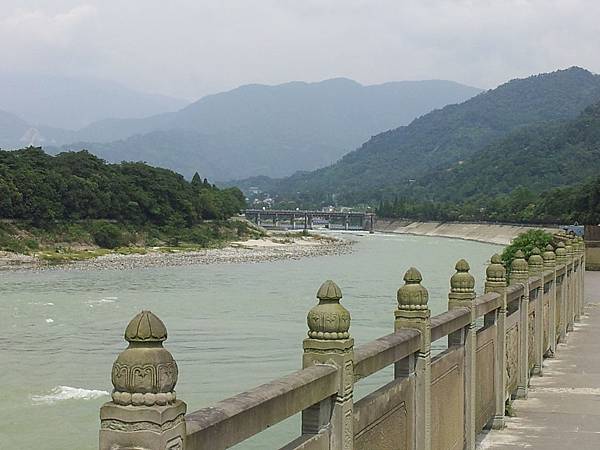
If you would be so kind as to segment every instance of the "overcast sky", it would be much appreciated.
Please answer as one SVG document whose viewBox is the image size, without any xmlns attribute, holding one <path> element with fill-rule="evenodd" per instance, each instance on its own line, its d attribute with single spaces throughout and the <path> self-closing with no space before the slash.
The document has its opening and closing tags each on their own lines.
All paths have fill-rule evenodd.
<svg viewBox="0 0 600 450">
<path fill-rule="evenodd" d="M 35 71 L 63 75 L 90 76 L 112 80 L 140 90 L 191 99 L 248 83 L 278 83 L 294 80 L 315 81 L 342 75 L 366 84 L 413 79 L 449 79 L 484 88 L 493 87 L 511 78 L 578 65 L 600 73 L 600 0 L 209 0 L 0 0 L 0 70 Z"/>
</svg>

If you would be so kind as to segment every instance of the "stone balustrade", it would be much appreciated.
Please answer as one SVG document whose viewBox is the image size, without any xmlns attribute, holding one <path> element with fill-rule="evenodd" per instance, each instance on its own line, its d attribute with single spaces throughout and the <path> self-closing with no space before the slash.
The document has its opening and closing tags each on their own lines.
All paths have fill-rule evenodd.
<svg viewBox="0 0 600 450">
<path fill-rule="evenodd" d="M 458 260 L 450 284 L 447 312 L 432 317 L 428 306 L 429 296 L 420 272 L 414 268 L 409 269 L 397 294 L 393 333 L 356 347 L 351 336 L 351 315 L 341 303 L 342 291 L 333 281 L 326 281 L 317 292 L 318 304 L 307 313 L 308 334 L 303 343 L 302 369 L 207 407 L 186 414 L 186 404 L 176 396 L 177 364 L 163 345 L 168 333 L 161 320 L 149 311 L 140 312 L 127 327 L 124 335 L 130 346 L 119 355 L 112 369 L 113 399 L 101 407 L 100 450 L 215 450 L 228 448 L 299 412 L 303 416 L 298 438 L 286 445 L 284 450 L 361 450 L 398 449 L 419 450 L 474 449 L 476 434 L 486 428 L 503 428 L 506 405 L 514 398 L 526 398 L 530 377 L 543 374 L 543 359 L 555 356 L 558 342 L 563 341 L 582 312 L 585 258 L 583 240 L 559 235 L 557 248 L 534 249 L 528 261 L 520 251 L 515 256 L 509 276 L 498 255 L 493 255 L 486 270 L 485 293 L 477 297 L 474 290 L 475 283 L 467 260 Z M 392 364 L 395 372 L 390 382 L 355 402 L 354 385 Z M 445 350 L 434 356 L 431 350 L 432 343 L 446 338 Z"/>
</svg>

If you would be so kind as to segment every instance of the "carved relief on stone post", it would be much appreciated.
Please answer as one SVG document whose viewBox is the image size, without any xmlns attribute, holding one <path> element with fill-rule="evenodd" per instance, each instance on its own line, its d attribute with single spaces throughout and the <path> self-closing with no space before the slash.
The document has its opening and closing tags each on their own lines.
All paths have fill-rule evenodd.
<svg viewBox="0 0 600 450">
<path fill-rule="evenodd" d="M 464 449 L 469 450 L 475 448 L 476 422 L 476 327 L 475 305 L 474 301 L 476 297 L 475 290 L 475 278 L 469 273 L 470 267 L 466 260 L 460 259 L 455 266 L 456 273 L 450 279 L 450 292 L 448 296 L 448 310 L 464 307 L 471 312 L 471 320 L 467 327 L 449 336 L 448 341 L 449 345 L 455 343 L 464 346 L 464 413 L 465 417 L 464 426 Z"/>
<path fill-rule="evenodd" d="M 150 311 L 143 311 L 132 319 L 125 331 L 125 338 L 130 344 L 118 357 L 113 366 L 111 379 L 114 387 L 112 395 L 112 402 L 105 403 L 101 409 L 100 450 L 110 450 L 121 448 L 138 448 L 146 450 L 176 450 L 183 449 L 185 444 L 185 420 L 186 404 L 176 398 L 175 388 L 178 374 L 177 365 L 172 356 L 163 346 L 162 342 L 167 339 L 167 331 L 162 321 Z"/>
<path fill-rule="evenodd" d="M 557 314 L 559 318 L 557 326 L 558 330 L 558 339 L 560 343 L 566 341 L 567 322 L 566 318 L 567 314 L 567 303 L 568 299 L 567 284 L 567 264 L 568 260 L 565 242 L 560 241 L 556 249 L 556 264 L 558 269 L 564 267 L 564 273 L 557 278 Z"/>
<path fill-rule="evenodd" d="M 519 333 L 518 324 L 506 331 L 506 353 L 505 357 L 506 361 L 506 383 L 505 385 L 507 392 L 511 393 L 517 386 L 518 368 L 519 346 Z"/>
<path fill-rule="evenodd" d="M 529 286 L 528 282 L 529 278 L 528 264 L 522 251 L 518 250 L 515 254 L 515 258 L 512 263 L 511 270 L 510 284 L 523 284 L 523 294 L 520 300 L 519 309 L 520 316 L 519 321 L 519 348 L 517 392 L 516 398 L 526 398 L 528 393 L 529 369 Z"/>
<path fill-rule="evenodd" d="M 556 312 L 557 304 L 556 289 L 557 291 L 556 282 L 556 257 L 552 245 L 548 244 L 546 247 L 545 251 L 542 255 L 543 258 L 544 270 L 548 271 L 552 271 L 552 277 L 548 287 L 548 301 L 549 305 L 548 310 L 548 327 L 547 331 L 549 348 L 546 356 L 553 357 L 556 351 Z"/>
<path fill-rule="evenodd" d="M 330 449 L 335 450 L 352 450 L 354 437 L 353 432 L 353 390 L 354 376 L 353 357 L 353 340 L 349 333 L 351 319 L 348 310 L 340 304 L 342 293 L 339 287 L 333 281 L 327 280 L 319 289 L 317 293 L 319 303 L 309 311 L 307 316 L 308 336 L 303 343 L 304 352 L 303 359 L 303 367 L 308 367 L 315 364 L 330 364 L 338 368 L 340 375 L 340 384 L 338 392 L 334 398 L 333 411 L 331 418 L 331 435 Z M 303 432 L 315 433 L 328 424 L 315 422 L 315 417 L 320 415 L 317 409 L 308 411 L 303 414 Z"/>
<path fill-rule="evenodd" d="M 534 306 L 534 312 L 530 313 L 529 324 L 529 367 L 533 370 L 533 374 L 542 375 L 543 371 L 544 337 L 544 322 L 545 306 L 543 288 L 544 284 L 543 275 L 543 258 L 539 249 L 535 246 L 528 261 L 528 267 L 529 275 L 533 277 L 540 277 L 540 287 L 532 291 L 533 298 L 530 298 L 530 306 Z"/>
<path fill-rule="evenodd" d="M 506 288 L 507 284 L 506 275 L 506 271 L 502 263 L 500 255 L 494 253 L 486 270 L 485 293 L 495 292 L 501 295 L 501 303 L 496 316 L 496 329 L 495 374 L 494 378 L 495 382 L 494 393 L 495 391 L 495 410 L 492 428 L 499 429 L 504 427 L 504 420 L 505 402 L 507 395 L 507 386 L 509 378 L 506 372 L 507 362 L 506 323 L 507 308 L 506 299 Z"/>
<path fill-rule="evenodd" d="M 404 285 L 398 289 L 397 294 L 398 305 L 395 314 L 395 331 L 407 328 L 417 329 L 421 335 L 421 347 L 417 357 L 414 370 L 416 395 L 415 434 L 415 449 L 420 450 L 431 450 L 431 429 L 432 425 L 431 410 L 431 314 L 428 304 L 428 290 L 421 285 L 422 275 L 416 268 L 412 267 L 404 275 Z"/>
</svg>

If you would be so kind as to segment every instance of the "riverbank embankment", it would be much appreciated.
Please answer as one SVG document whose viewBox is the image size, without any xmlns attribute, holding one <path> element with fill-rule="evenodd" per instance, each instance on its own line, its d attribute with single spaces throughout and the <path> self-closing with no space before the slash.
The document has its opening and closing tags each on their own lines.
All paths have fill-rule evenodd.
<svg viewBox="0 0 600 450">
<path fill-rule="evenodd" d="M 375 231 L 389 233 L 452 238 L 476 241 L 501 245 L 508 245 L 516 236 L 533 228 L 538 229 L 543 229 L 549 231 L 556 231 L 557 228 L 553 228 L 549 226 L 543 226 L 511 224 L 479 223 L 435 222 L 417 222 L 405 220 L 396 220 L 378 219 L 375 225 Z"/>
<path fill-rule="evenodd" d="M 59 264 L 51 264 L 33 255 L 25 255 L 6 252 L 0 252 L 0 270 L 47 270 L 51 269 L 76 270 L 129 269 L 175 266 L 183 266 L 196 264 L 254 263 L 281 260 L 295 260 L 300 258 L 346 254 L 352 251 L 352 240 L 314 234 L 306 236 L 273 233 L 263 238 L 232 242 L 223 247 L 194 250 L 177 249 L 145 248 L 143 252 L 127 254 L 111 253 L 105 255 L 79 261 L 63 262 Z"/>
</svg>

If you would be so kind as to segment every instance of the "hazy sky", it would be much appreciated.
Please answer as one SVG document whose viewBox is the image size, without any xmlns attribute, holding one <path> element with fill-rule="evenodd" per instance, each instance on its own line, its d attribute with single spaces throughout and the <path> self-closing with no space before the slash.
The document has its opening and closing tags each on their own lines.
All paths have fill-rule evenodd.
<svg viewBox="0 0 600 450">
<path fill-rule="evenodd" d="M 34 71 L 64 75 L 91 76 L 117 81 L 140 90 L 194 99 L 207 94 L 254 82 L 271 84 L 294 80 L 314 81 L 339 76 L 350 77 L 366 84 L 405 79 L 449 79 L 485 88 L 495 86 L 511 78 L 578 65 L 600 73 L 600 0 L 590 0 L 210 0 L 0 0 L 0 70 Z"/>
</svg>

